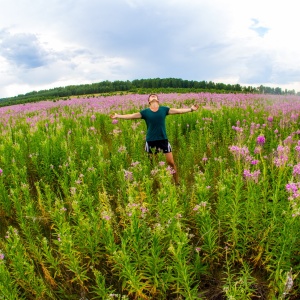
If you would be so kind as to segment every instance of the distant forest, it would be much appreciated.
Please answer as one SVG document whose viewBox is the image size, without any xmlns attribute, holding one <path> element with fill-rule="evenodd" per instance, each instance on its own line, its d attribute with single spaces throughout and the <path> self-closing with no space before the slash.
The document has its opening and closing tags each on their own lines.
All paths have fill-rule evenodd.
<svg viewBox="0 0 300 300">
<path fill-rule="evenodd" d="M 0 106 L 5 106 L 32 102 L 36 102 L 44 100 L 57 100 L 63 98 L 68 98 L 74 96 L 80 96 L 89 95 L 93 97 L 100 94 L 103 95 L 109 95 L 117 93 L 137 93 L 141 94 L 154 93 L 165 93 L 176 92 L 180 93 L 197 92 L 226 93 L 253 93 L 276 94 L 280 95 L 289 94 L 295 95 L 296 94 L 295 90 L 283 90 L 279 87 L 274 88 L 262 86 L 257 87 L 247 86 L 242 86 L 239 84 L 233 84 L 215 83 L 211 81 L 200 81 L 186 80 L 174 78 L 166 78 L 162 79 L 158 78 L 152 79 L 142 79 L 130 81 L 104 81 L 90 84 L 74 85 L 63 87 L 59 87 L 46 90 L 34 91 L 16 96 L 7 98 L 0 98 Z"/>
</svg>

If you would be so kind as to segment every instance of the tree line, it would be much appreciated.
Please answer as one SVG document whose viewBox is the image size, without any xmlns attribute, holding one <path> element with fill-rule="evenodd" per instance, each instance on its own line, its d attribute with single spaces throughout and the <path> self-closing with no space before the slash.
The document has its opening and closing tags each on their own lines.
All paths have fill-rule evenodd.
<svg viewBox="0 0 300 300">
<path fill-rule="evenodd" d="M 0 99 L 0 106 L 4 106 L 46 100 L 55 100 L 66 97 L 87 95 L 121 93 L 125 92 L 132 93 L 140 93 L 142 94 L 152 92 L 161 93 L 176 92 L 201 92 L 224 93 L 255 93 L 276 94 L 280 95 L 287 94 L 296 94 L 294 90 L 283 90 L 279 87 L 274 88 L 270 87 L 266 87 L 262 85 L 258 87 L 246 86 L 242 86 L 239 84 L 233 84 L 215 83 L 211 81 L 202 81 L 186 80 L 175 78 L 154 78 L 152 79 L 137 79 L 132 81 L 126 80 L 128 81 L 108 81 L 108 80 L 96 83 L 76 85 L 72 85 L 63 87 L 59 87 L 46 90 L 34 91 L 25 94 L 21 94 L 13 97 L 3 98 Z"/>
</svg>

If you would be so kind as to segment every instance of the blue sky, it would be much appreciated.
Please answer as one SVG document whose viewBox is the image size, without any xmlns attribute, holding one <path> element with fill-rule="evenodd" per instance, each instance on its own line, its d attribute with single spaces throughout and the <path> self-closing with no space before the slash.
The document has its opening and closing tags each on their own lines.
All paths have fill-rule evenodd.
<svg viewBox="0 0 300 300">
<path fill-rule="evenodd" d="M 111 0 L 10 0 L 0 0 L 0 98 L 7 97 L 38 90 L 75 84 L 82 84 L 110 80 L 127 80 L 170 77 L 201 81 L 209 81 L 256 86 L 261 85 L 300 90 L 300 53 L 298 40 L 300 24 L 297 1 L 293 0 L 278 1 L 268 0 Z"/>
</svg>

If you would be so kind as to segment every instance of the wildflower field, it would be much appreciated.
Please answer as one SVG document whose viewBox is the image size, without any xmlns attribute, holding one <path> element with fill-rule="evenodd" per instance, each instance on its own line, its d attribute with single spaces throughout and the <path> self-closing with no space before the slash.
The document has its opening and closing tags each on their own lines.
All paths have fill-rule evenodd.
<svg viewBox="0 0 300 300">
<path fill-rule="evenodd" d="M 299 299 L 300 243 L 300 97 L 262 95 L 193 93 L 187 94 L 160 94 L 161 104 L 177 108 L 200 104 L 199 110 L 192 113 L 167 116 L 167 130 L 179 174 L 180 186 L 176 186 L 162 154 L 151 160 L 144 151 L 146 125 L 143 120 L 111 120 L 108 115 L 115 112 L 126 113 L 136 112 L 147 106 L 147 95 L 128 95 L 82 98 L 34 103 L 0 108 L 0 299 L 90 299 Z"/>
</svg>

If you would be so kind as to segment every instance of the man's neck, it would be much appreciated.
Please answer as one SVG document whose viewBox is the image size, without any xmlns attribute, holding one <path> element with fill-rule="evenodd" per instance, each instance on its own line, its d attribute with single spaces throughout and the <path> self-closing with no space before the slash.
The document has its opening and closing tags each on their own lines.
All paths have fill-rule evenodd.
<svg viewBox="0 0 300 300">
<path fill-rule="evenodd" d="M 153 102 L 150 104 L 150 108 L 149 106 L 150 110 L 151 110 L 155 112 L 159 109 L 159 104 L 157 102 Z"/>
</svg>

